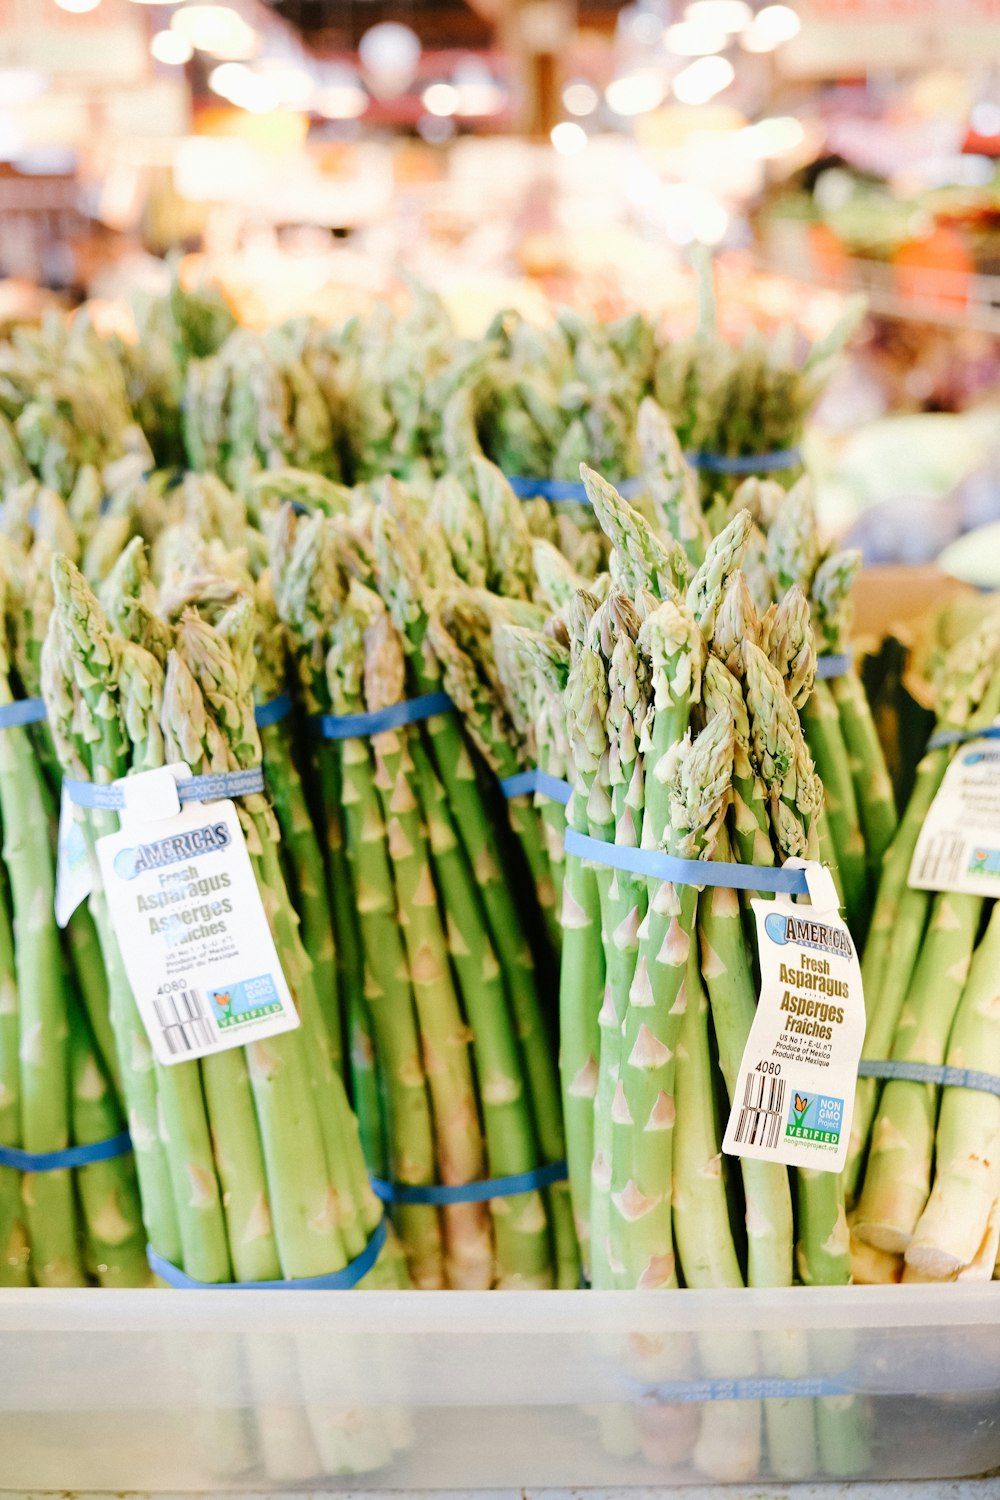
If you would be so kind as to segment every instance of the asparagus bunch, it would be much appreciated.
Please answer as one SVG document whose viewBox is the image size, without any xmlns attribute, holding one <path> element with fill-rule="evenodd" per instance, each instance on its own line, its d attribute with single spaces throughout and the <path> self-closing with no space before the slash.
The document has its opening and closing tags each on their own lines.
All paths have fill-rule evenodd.
<svg viewBox="0 0 1000 1500">
<path fill-rule="evenodd" d="M 494 822 L 488 784 L 474 762 L 453 713 L 439 713 L 424 723 L 387 727 L 317 744 L 316 761 L 326 816 L 340 815 L 349 893 L 359 928 L 357 989 L 368 1011 L 385 1119 L 386 1174 L 399 1187 L 455 1186 L 530 1171 L 563 1155 L 558 1098 L 533 959 L 515 898 L 504 880 L 509 851 Z M 380 709 L 441 686 L 441 668 L 431 646 L 433 603 L 423 579 L 418 540 L 428 541 L 395 496 L 388 495 L 371 517 L 371 555 L 357 552 L 336 519 L 317 515 L 299 521 L 287 510 L 274 546 L 278 604 L 292 639 L 303 705 L 308 713 L 347 716 Z M 399 1203 L 396 1218 L 418 1286 L 576 1285 L 575 1247 L 563 1187 L 475 1201 Z"/>
<path fill-rule="evenodd" d="M 737 893 L 722 886 L 704 890 L 580 862 L 581 911 L 564 933 L 599 939 L 603 962 L 563 990 L 563 1074 L 576 1211 L 593 1284 L 598 1287 L 757 1286 L 848 1282 L 851 1273 L 843 1188 L 835 1176 L 742 1159 L 737 1169 L 721 1156 L 720 1099 L 733 1104 L 738 1071 L 756 1009 L 756 956 Z M 565 722 L 572 755 L 571 825 L 610 844 L 664 851 L 684 858 L 775 865 L 793 855 L 816 858 L 822 792 L 798 714 L 813 686 L 816 656 L 805 598 L 794 586 L 761 621 L 740 568 L 751 538 L 751 517 L 740 512 L 710 545 L 696 572 L 607 483 L 585 467 L 581 470 L 596 516 L 614 545 L 612 572 L 620 582 L 601 604 L 581 593 L 567 615 L 570 655 L 548 669 L 536 634 L 515 635 L 524 659 L 536 661 L 539 692 L 551 692 L 563 673 Z M 820 1402 L 815 1411 L 767 1402 L 762 1415 L 774 1471 L 790 1477 L 826 1468 L 851 1472 L 866 1461 L 860 1416 Z M 761 1409 L 742 1408 L 747 1473 L 759 1462 Z M 795 1373 L 803 1352 L 784 1349 L 775 1373 Z M 590 1131 L 589 1172 L 578 1142 Z M 699 1461 L 710 1465 L 712 1444 L 705 1436 Z"/>
<path fill-rule="evenodd" d="M 185 446 L 189 465 L 196 470 L 218 474 L 236 488 L 246 485 L 259 470 L 291 465 L 337 478 L 339 471 L 330 412 L 314 377 L 297 352 L 292 335 L 280 327 L 260 335 L 239 328 L 229 335 L 216 354 L 188 363 L 183 409 Z"/>
<path fill-rule="evenodd" d="M 62 936 L 54 917 L 57 787 L 51 743 L 45 724 L 11 725 L 0 730 L 0 820 L 3 832 L 3 875 L 0 908 L 0 1104 L 0 1144 L 39 1155 L 108 1141 L 125 1131 L 125 1114 L 106 1014 L 107 996 L 94 931 L 85 912 L 78 912 Z M 128 1153 L 70 1170 L 20 1170 L 0 1165 L 0 1285 L 138 1286 L 149 1282 L 134 1166 Z M 6 706 L 38 695 L 39 655 L 51 605 L 47 574 L 48 548 L 38 543 L 28 556 L 6 542 L 0 553 L 0 702 Z"/>
<path fill-rule="evenodd" d="M 114 335 L 111 341 L 123 371 L 128 401 L 136 420 L 148 440 L 157 464 L 164 468 L 184 463 L 182 408 L 187 367 L 191 359 L 212 357 L 235 327 L 235 319 L 225 300 L 213 286 L 185 286 L 176 265 L 172 268 L 169 289 L 163 294 L 137 289 L 132 298 L 133 327 L 128 336 Z"/>
<path fill-rule="evenodd" d="M 494 350 L 476 395 L 477 425 L 486 454 L 508 473 L 531 478 L 578 481 L 579 464 L 585 460 L 622 479 L 637 473 L 634 422 L 639 401 L 651 389 L 654 355 L 654 330 L 639 313 L 605 324 L 564 308 L 550 327 L 540 330 L 512 312 L 498 314 L 486 336 Z"/>
<path fill-rule="evenodd" d="M 801 336 L 791 323 L 767 337 L 752 329 L 738 345 L 727 342 L 718 331 L 714 296 L 708 276 L 701 279 L 701 318 L 696 332 L 686 339 L 661 341 L 656 352 L 653 392 L 686 452 L 702 455 L 709 461 L 701 473 L 701 497 L 714 529 L 719 525 L 727 500 L 739 482 L 711 465 L 711 459 L 744 458 L 794 450 L 800 443 L 806 421 L 824 389 L 844 348 L 858 328 L 866 306 L 862 298 L 850 303 L 829 333 L 800 355 Z"/>
<path fill-rule="evenodd" d="M 301 1028 L 265 1042 L 166 1068 L 154 1061 L 134 1003 L 101 890 L 91 898 L 110 986 L 110 1007 L 133 1133 L 147 1234 L 158 1254 L 200 1281 L 291 1279 L 336 1271 L 361 1252 L 379 1221 L 380 1207 L 370 1190 L 357 1141 L 357 1128 L 332 1063 L 326 1029 L 281 867 L 278 829 L 267 798 L 257 795 L 241 800 L 240 815 L 268 921 L 300 1015 Z M 252 602 L 240 599 L 214 628 L 192 610 L 183 614 L 161 661 L 152 650 L 114 633 L 92 592 L 67 558 L 53 562 L 55 608 L 43 654 L 43 687 L 61 764 L 69 776 L 105 783 L 179 759 L 196 774 L 259 765 L 261 752 L 252 707 L 254 621 Z M 387 1251 L 371 1274 L 370 1284 L 397 1285 L 398 1265 Z M 114 822 L 114 814 L 95 812 L 84 818 L 84 836 L 92 842 Z"/>
<path fill-rule="evenodd" d="M 865 1252 L 878 1252 L 872 1279 L 940 1280 L 994 1275 L 1000 1192 L 995 1166 L 1000 1107 L 992 1094 L 895 1078 L 883 1084 L 867 1078 L 860 1080 L 847 1182 L 857 1198 L 852 1231 Z M 921 825 L 958 745 L 929 751 L 918 766 L 914 789 L 885 863 L 864 968 L 869 1019 L 865 1058 L 907 1064 L 947 1065 L 995 1074 L 998 1070 L 996 1010 L 997 932 L 996 903 L 987 898 L 954 892 L 936 893 L 909 888 L 908 876 Z M 939 729 L 966 732 L 989 726 L 1000 713 L 1000 676 L 996 665 L 1000 625 L 995 608 L 953 649 L 940 675 Z"/>
<path fill-rule="evenodd" d="M 16 327 L 9 341 L 0 344 L 0 453 L 3 459 L 2 489 L 33 475 L 51 490 L 68 497 L 83 465 L 100 467 L 132 451 L 149 458 L 147 440 L 134 422 L 122 373 L 112 348 L 96 334 L 85 312 L 70 320 L 54 311 L 46 315 L 40 327 Z"/>
<path fill-rule="evenodd" d="M 310 324 L 298 324 L 292 332 L 301 341 L 303 360 L 315 375 L 333 417 L 343 471 L 355 483 L 389 474 L 415 484 L 450 469 L 463 475 L 470 453 L 478 450 L 472 401 L 474 381 L 487 359 L 488 346 L 458 337 L 442 301 L 424 287 L 412 286 L 410 303 L 400 315 L 383 302 L 364 319 L 354 318 L 337 331 Z"/>
<path fill-rule="evenodd" d="M 803 721 L 809 746 L 826 791 L 826 806 L 819 830 L 825 858 L 835 867 L 851 930 L 862 944 L 881 868 L 897 822 L 894 792 L 872 713 L 854 662 L 843 662 L 834 678 L 817 677 L 803 700 Z M 788 493 L 776 482 L 749 478 L 736 489 L 729 511 L 734 515 L 744 510 L 751 519 L 743 562 L 747 594 L 742 609 L 760 617 L 765 634 L 770 634 L 778 599 L 789 589 L 797 587 L 809 602 L 820 657 L 846 657 L 850 652 L 851 589 L 862 560 L 858 552 L 825 550 L 821 542 L 811 482 L 804 476 Z M 662 411 L 649 401 L 640 412 L 640 433 L 644 454 L 644 472 L 659 530 L 678 542 L 692 565 L 699 566 L 706 555 L 708 526 L 697 502 L 693 477 Z"/>
</svg>

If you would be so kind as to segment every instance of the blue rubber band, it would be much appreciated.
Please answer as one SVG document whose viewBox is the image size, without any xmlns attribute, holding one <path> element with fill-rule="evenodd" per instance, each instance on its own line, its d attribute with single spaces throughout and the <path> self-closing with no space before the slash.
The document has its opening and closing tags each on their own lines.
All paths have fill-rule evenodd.
<svg viewBox="0 0 1000 1500">
<path fill-rule="evenodd" d="M 312 732 L 316 737 L 331 740 L 369 737 L 379 732 L 422 721 L 435 715 L 453 711 L 456 705 L 444 690 L 410 699 L 404 700 L 379 710 L 347 715 L 312 715 L 309 721 Z"/>
<path fill-rule="evenodd" d="M 504 796 L 509 799 L 532 793 L 538 793 L 565 806 L 569 802 L 573 789 L 570 783 L 550 775 L 539 768 L 535 768 L 501 779 L 499 784 Z"/>
<path fill-rule="evenodd" d="M 731 1379 L 711 1378 L 689 1381 L 674 1381 L 650 1383 L 629 1379 L 623 1382 L 641 1404 L 699 1404 L 716 1402 L 802 1398 L 826 1398 L 853 1394 L 857 1388 L 849 1376 L 839 1377 L 812 1377 L 789 1379 L 761 1376 L 742 1377 Z"/>
<path fill-rule="evenodd" d="M 0 705 L 0 730 L 26 726 L 34 723 L 43 722 L 46 718 L 46 706 L 42 698 L 28 698 L 7 704 Z"/>
<path fill-rule="evenodd" d="M 283 693 L 265 703 L 257 705 L 255 709 L 255 721 L 258 727 L 266 727 L 280 722 L 289 717 L 293 709 L 292 699 L 289 694 Z"/>
<path fill-rule="evenodd" d="M 796 447 L 759 454 L 750 454 L 729 456 L 700 451 L 685 452 L 685 459 L 694 469 L 737 475 L 751 475 L 762 472 L 791 469 L 800 466 L 802 462 L 801 450 Z"/>
<path fill-rule="evenodd" d="M 849 653 L 833 653 L 822 655 L 817 659 L 816 674 L 816 680 L 829 680 L 846 675 L 851 671 L 853 664 L 853 654 Z"/>
<path fill-rule="evenodd" d="M 180 803 L 203 801 L 252 795 L 264 792 L 264 776 L 262 766 L 236 771 L 195 775 L 177 781 L 177 790 Z M 64 779 L 63 786 L 74 804 L 87 809 L 120 810 L 125 806 L 123 781 L 103 785 Z"/>
<path fill-rule="evenodd" d="M 376 1177 L 370 1179 L 373 1191 L 383 1202 L 409 1206 L 447 1206 L 461 1203 L 484 1202 L 492 1199 L 508 1197 L 549 1186 L 567 1180 L 568 1170 L 566 1161 L 562 1160 L 523 1173 L 454 1185 L 411 1185 L 395 1183 Z"/>
<path fill-rule="evenodd" d="M 385 1243 L 387 1232 L 386 1222 L 382 1218 L 362 1253 L 340 1271 L 318 1276 L 279 1280 L 215 1283 L 202 1282 L 190 1277 L 147 1245 L 147 1260 L 151 1270 L 162 1280 L 174 1288 L 185 1290 L 261 1290 L 269 1291 L 346 1290 L 355 1287 L 374 1266 Z"/>
<path fill-rule="evenodd" d="M 128 1154 L 133 1148 L 129 1132 L 125 1130 L 113 1137 L 101 1141 L 50 1152 L 33 1152 L 16 1148 L 0 1146 L 0 1165 L 26 1172 L 49 1172 L 83 1167 L 89 1164 L 112 1159 Z"/>
<path fill-rule="evenodd" d="M 858 1069 L 858 1076 L 880 1079 L 927 1083 L 945 1087 L 957 1087 L 991 1094 L 1000 1098 L 1000 1076 L 976 1070 L 916 1062 L 889 1060 L 861 1060 Z"/>
<path fill-rule="evenodd" d="M 540 498 L 555 502 L 573 502 L 589 505 L 590 501 L 583 483 L 579 481 L 544 479 L 536 479 L 508 474 L 504 476 L 517 498 L 524 500 Z M 621 481 L 615 487 L 623 498 L 630 499 L 641 493 L 646 483 L 641 476 Z"/>
<path fill-rule="evenodd" d="M 954 730 L 941 730 L 932 735 L 927 746 L 928 751 L 945 748 L 979 739 L 1000 739 L 1000 724 L 996 724 L 978 729 Z"/>
<path fill-rule="evenodd" d="M 806 872 L 798 868 L 776 867 L 684 859 L 660 851 L 623 847 L 567 828 L 564 844 L 566 852 L 588 859 L 595 863 L 678 884 L 701 887 L 707 886 L 795 895 L 808 895 Z"/>
</svg>

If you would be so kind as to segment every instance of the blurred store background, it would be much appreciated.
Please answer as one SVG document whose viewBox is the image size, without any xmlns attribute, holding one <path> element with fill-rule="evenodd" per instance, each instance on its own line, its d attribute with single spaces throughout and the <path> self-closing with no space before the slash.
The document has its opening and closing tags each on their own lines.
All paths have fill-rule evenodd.
<svg viewBox="0 0 1000 1500">
<path fill-rule="evenodd" d="M 215 281 L 240 319 L 256 327 L 306 312 L 334 322 L 406 293 L 413 278 L 439 292 L 461 330 L 478 333 L 503 306 L 543 321 L 562 303 L 613 315 L 637 306 L 685 333 L 695 320 L 694 261 L 713 256 L 726 331 L 734 338 L 789 322 L 812 338 L 833 324 L 846 297 L 864 292 L 870 310 L 849 365 L 826 397 L 808 448 L 830 527 L 851 532 L 873 561 L 934 558 L 969 529 L 1000 521 L 1000 0 L 801 0 L 794 5 L 733 0 L 404 0 L 245 0 L 148 4 L 130 0 L 0 0 L 0 324 L 9 325 L 90 298 L 98 326 L 131 336 L 135 293 L 167 285 L 176 256 L 184 279 Z M 992 563 L 978 543 L 955 563 L 983 582 L 1000 581 L 1000 539 Z"/>
</svg>

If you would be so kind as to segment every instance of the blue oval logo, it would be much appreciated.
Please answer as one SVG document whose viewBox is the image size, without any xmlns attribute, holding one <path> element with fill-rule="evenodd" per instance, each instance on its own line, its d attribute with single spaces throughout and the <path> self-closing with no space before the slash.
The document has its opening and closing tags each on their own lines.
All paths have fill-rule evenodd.
<svg viewBox="0 0 1000 1500">
<path fill-rule="evenodd" d="M 770 939 L 777 944 L 784 946 L 787 942 L 787 922 L 785 917 L 778 912 L 768 914 L 765 920 L 765 931 Z"/>
</svg>

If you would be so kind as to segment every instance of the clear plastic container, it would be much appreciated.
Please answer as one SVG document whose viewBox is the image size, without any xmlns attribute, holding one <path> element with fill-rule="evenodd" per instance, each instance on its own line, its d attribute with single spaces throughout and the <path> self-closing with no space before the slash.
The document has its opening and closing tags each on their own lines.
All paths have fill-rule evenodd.
<svg viewBox="0 0 1000 1500">
<path fill-rule="evenodd" d="M 0 1473 L 3 1489 L 162 1491 L 550 1486 L 606 1486 L 833 1477 L 916 1479 L 973 1476 L 1000 1466 L 1000 1284 L 666 1293 L 356 1293 L 0 1292 Z"/>
</svg>

